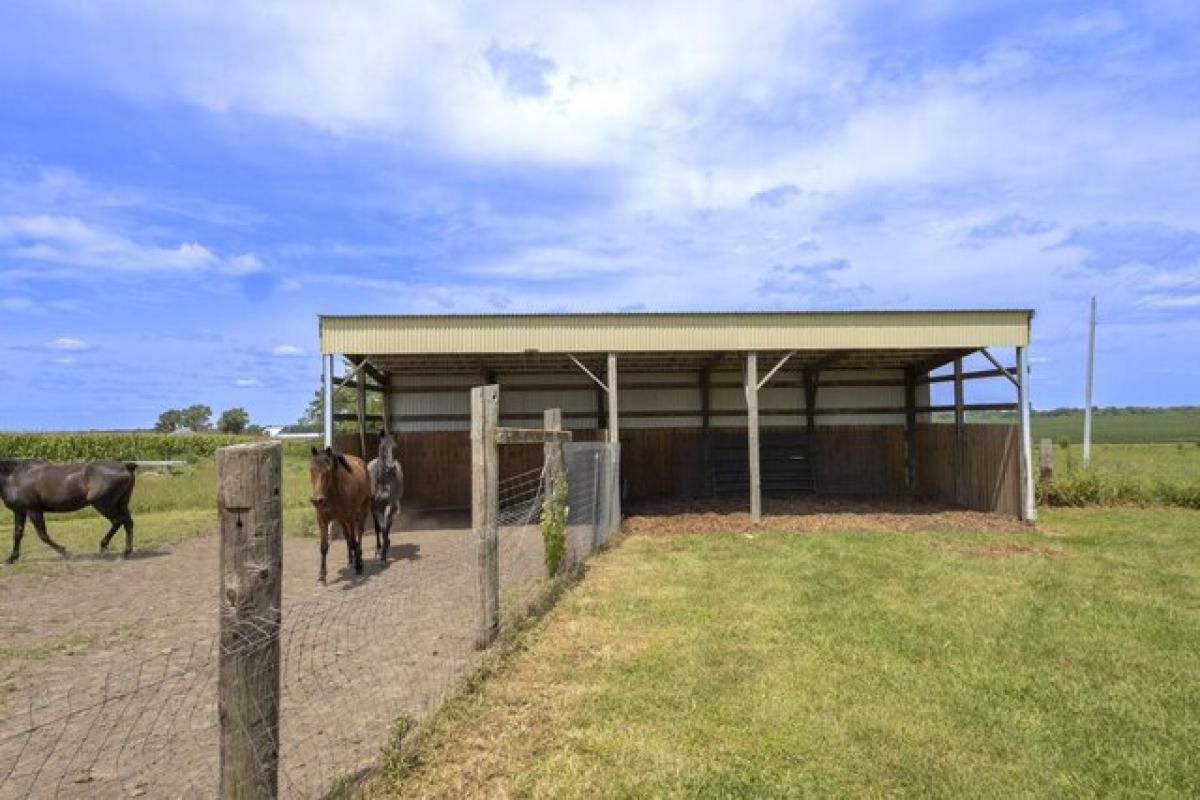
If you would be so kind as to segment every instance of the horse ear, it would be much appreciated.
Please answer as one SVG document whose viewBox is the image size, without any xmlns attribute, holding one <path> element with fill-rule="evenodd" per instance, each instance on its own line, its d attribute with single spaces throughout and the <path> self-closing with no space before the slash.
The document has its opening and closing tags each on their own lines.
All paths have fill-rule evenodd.
<svg viewBox="0 0 1200 800">
<path fill-rule="evenodd" d="M 318 449 L 314 446 L 313 446 L 309 449 L 311 449 L 311 455 L 314 456 L 320 455 Z"/>
<path fill-rule="evenodd" d="M 325 449 L 325 454 L 332 457 L 334 455 L 334 451 L 332 447 L 328 446 Z"/>
</svg>

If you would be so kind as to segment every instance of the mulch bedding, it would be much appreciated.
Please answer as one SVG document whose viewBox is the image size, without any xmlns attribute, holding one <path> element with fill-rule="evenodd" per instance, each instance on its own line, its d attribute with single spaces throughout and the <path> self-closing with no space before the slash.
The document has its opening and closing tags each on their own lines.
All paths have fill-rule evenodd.
<svg viewBox="0 0 1200 800">
<path fill-rule="evenodd" d="M 1012 533 L 1028 532 L 1030 528 L 1014 518 L 915 501 L 871 498 L 797 498 L 793 499 L 765 499 L 761 524 L 752 525 L 746 501 L 694 499 L 645 502 L 635 504 L 626 509 L 623 531 L 630 534 L 651 535 L 745 532 L 767 530 L 805 533 L 829 531 L 893 532 L 960 531 L 978 531 Z"/>
</svg>

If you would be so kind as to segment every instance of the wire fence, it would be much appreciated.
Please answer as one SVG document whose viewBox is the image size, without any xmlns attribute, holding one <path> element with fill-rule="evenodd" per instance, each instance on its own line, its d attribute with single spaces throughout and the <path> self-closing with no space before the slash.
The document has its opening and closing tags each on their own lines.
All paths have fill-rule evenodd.
<svg viewBox="0 0 1200 800">
<path fill-rule="evenodd" d="M 286 584 L 281 608 L 245 622 L 225 650 L 278 648 L 279 690 L 262 701 L 279 703 L 279 736 L 250 757 L 278 760 L 278 794 L 285 797 L 319 797 L 333 794 L 370 774 L 390 736 L 430 716 L 476 662 L 480 602 L 475 538 L 471 529 L 436 526 L 393 533 L 393 561 L 370 564 L 362 578 L 348 570 L 314 594 L 308 581 L 299 593 Z M 116 651 L 49 655 L 18 696 L 0 697 L 0 798 L 51 797 L 217 797 L 221 730 L 218 709 L 218 679 L 223 661 L 215 606 L 195 612 L 212 618 L 211 629 L 164 647 L 162 631 L 142 643 L 135 637 Z M 499 539 L 503 624 L 509 628 L 521 619 L 549 584 L 539 522 L 546 488 L 545 466 L 506 478 L 500 485 L 501 510 Z M 568 503 L 566 569 L 581 564 L 605 539 L 616 514 L 611 507 L 613 463 L 607 445 L 580 443 L 565 446 Z M 314 539 L 284 537 L 284 573 L 313 561 Z M 171 619 L 138 619 L 131 625 L 171 625 Z M 251 683 L 270 677 L 249 673 L 240 678 Z M 216 587 L 215 557 L 208 567 Z"/>
</svg>

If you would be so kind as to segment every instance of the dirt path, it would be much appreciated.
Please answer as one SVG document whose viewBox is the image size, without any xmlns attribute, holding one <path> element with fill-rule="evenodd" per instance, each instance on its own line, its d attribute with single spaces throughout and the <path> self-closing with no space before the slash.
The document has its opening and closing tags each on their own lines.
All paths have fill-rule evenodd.
<svg viewBox="0 0 1200 800">
<path fill-rule="evenodd" d="M 217 766 L 216 721 L 217 538 L 204 536 L 127 560 L 81 558 L 47 570 L 0 577 L 0 797 L 213 796 Z M 397 715 L 426 715 L 473 660 L 478 607 L 475 551 L 469 530 L 443 529 L 409 531 L 393 536 L 392 559 L 385 565 L 369 559 L 361 579 L 348 572 L 341 541 L 330 550 L 330 585 L 317 586 L 318 547 L 315 539 L 285 537 L 283 582 L 281 794 L 304 797 L 328 790 L 332 776 L 351 774 L 375 760 Z M 522 600 L 541 576 L 542 542 L 535 526 L 501 531 L 501 587 L 508 602 Z M 367 536 L 366 556 L 373 552 L 373 537 Z"/>
</svg>

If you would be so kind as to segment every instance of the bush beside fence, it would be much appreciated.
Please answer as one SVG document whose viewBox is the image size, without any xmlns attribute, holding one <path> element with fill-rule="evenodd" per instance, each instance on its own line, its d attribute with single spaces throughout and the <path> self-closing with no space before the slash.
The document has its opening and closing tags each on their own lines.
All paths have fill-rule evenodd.
<svg viewBox="0 0 1200 800">
<path fill-rule="evenodd" d="M 1159 480 L 1154 481 L 1133 477 L 1116 477 L 1091 470 L 1072 470 L 1037 484 L 1038 504 L 1069 507 L 1131 505 L 1139 506 L 1162 505 L 1200 509 L 1200 483 L 1182 483 Z"/>
</svg>

